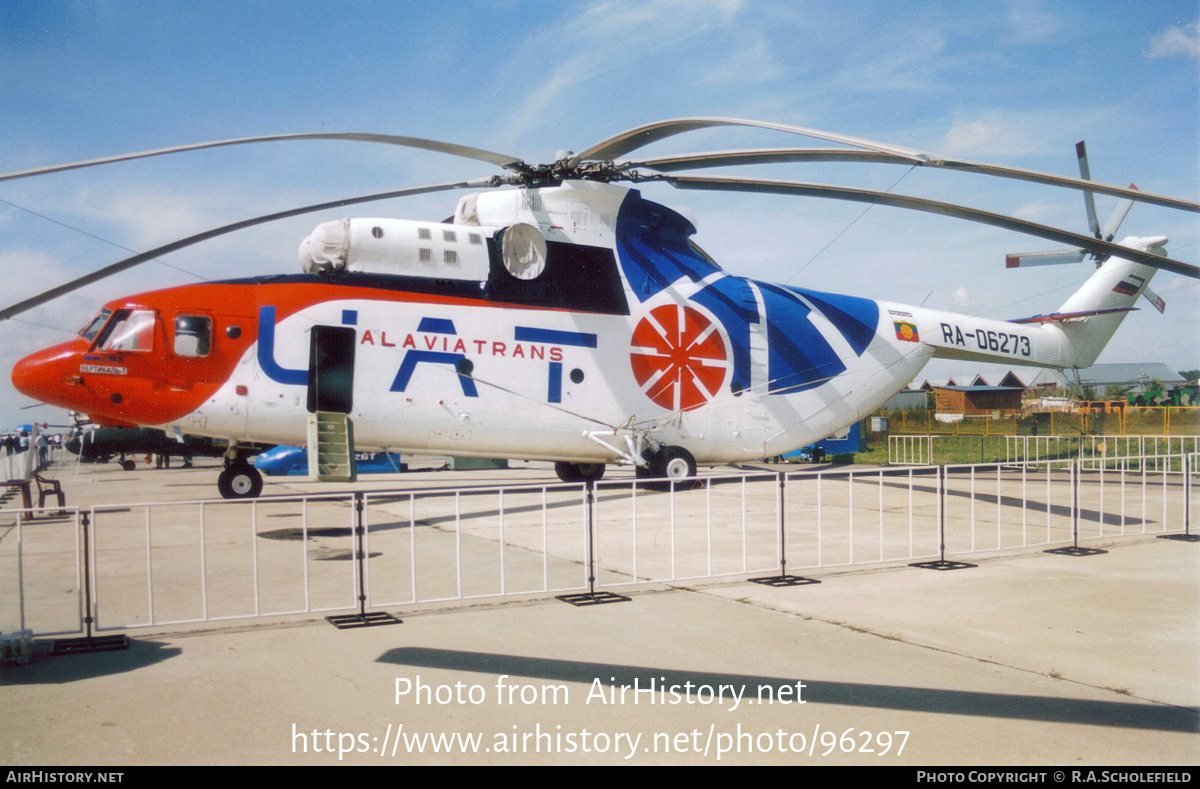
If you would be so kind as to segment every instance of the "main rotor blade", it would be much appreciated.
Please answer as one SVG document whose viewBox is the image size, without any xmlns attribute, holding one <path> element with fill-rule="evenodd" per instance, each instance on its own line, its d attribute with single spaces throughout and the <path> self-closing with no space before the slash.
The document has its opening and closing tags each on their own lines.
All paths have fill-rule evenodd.
<svg viewBox="0 0 1200 789">
<path fill-rule="evenodd" d="M 1092 190 L 1088 189 L 1084 191 L 1085 208 L 1088 220 L 1089 228 L 1095 237 L 1103 238 L 1099 224 Z M 1080 140 L 1076 145 L 1077 158 L 1081 179 L 1091 182 L 1090 169 L 1087 156 L 1085 141 Z"/>
<path fill-rule="evenodd" d="M 909 156 L 884 152 L 838 149 L 782 148 L 706 152 L 653 158 L 621 163 L 624 168 L 644 167 L 661 172 L 743 165 L 797 162 L 849 162 L 903 164 L 941 168 L 1007 178 L 1104 194 L 1192 212 L 1200 213 L 1200 203 L 1113 185 L 1017 168 L 973 162 L 952 160 L 927 160 Z"/>
<path fill-rule="evenodd" d="M 294 140 L 334 140 L 372 142 L 434 151 L 487 162 L 503 168 L 519 172 L 527 166 L 517 158 L 476 148 L 421 138 L 390 135 L 361 133 L 299 133 L 238 138 L 169 147 L 57 165 L 47 166 L 0 174 L 0 181 L 9 180 L 117 162 L 194 150 L 253 143 Z"/>
<path fill-rule="evenodd" d="M 611 160 L 626 153 L 664 138 L 691 131 L 718 126 L 742 126 L 764 128 L 850 145 L 863 149 L 889 153 L 921 159 L 936 159 L 934 155 L 912 149 L 880 142 L 803 127 L 742 119 L 707 117 L 697 117 L 669 120 L 648 124 L 631 129 L 597 143 L 573 157 L 573 161 L 596 160 Z"/>
<path fill-rule="evenodd" d="M 817 197 L 884 205 L 921 211 L 968 220 L 1028 234 L 1107 255 L 1112 255 L 1200 280 L 1200 268 L 1180 261 L 1043 225 L 966 207 L 918 198 L 873 191 L 798 182 L 769 181 L 749 179 L 663 175 L 650 180 L 661 180 L 681 189 L 767 193 Z"/>
<path fill-rule="evenodd" d="M 304 214 L 334 208 L 399 197 L 465 188 L 484 188 L 499 185 L 498 179 L 489 178 L 477 180 L 448 183 L 393 191 L 332 201 L 274 213 L 236 222 L 178 240 L 119 261 L 89 274 L 20 302 L 0 311 L 0 320 L 4 320 L 78 289 L 157 257 L 215 237 L 257 225 Z"/>
</svg>

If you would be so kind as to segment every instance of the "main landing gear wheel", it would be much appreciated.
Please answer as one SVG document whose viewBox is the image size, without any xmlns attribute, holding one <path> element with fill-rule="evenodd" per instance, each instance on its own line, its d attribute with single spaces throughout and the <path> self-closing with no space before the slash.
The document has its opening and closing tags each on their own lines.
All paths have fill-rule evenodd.
<svg viewBox="0 0 1200 789">
<path fill-rule="evenodd" d="M 603 477 L 606 467 L 604 463 L 587 463 L 579 464 L 564 462 L 555 462 L 555 472 L 561 481 L 574 483 L 581 482 L 593 483 L 599 480 Z"/>
<path fill-rule="evenodd" d="M 685 490 L 693 487 L 697 468 L 694 457 L 683 447 L 664 446 L 650 459 L 649 468 L 638 467 L 634 473 L 638 478 L 665 479 L 669 482 L 648 483 L 647 487 L 656 490 L 670 490 L 672 481 L 676 490 Z"/>
<path fill-rule="evenodd" d="M 228 499 L 243 499 L 256 498 L 261 492 L 263 484 L 262 476 L 257 469 L 246 463 L 236 463 L 225 468 L 221 473 L 218 479 L 218 489 L 222 497 Z"/>
</svg>

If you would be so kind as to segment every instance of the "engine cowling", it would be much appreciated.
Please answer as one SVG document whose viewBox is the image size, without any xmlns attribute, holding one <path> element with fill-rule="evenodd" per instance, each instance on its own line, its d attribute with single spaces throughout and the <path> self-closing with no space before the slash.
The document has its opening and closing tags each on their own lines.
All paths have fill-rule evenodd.
<svg viewBox="0 0 1200 789">
<path fill-rule="evenodd" d="M 298 252 L 299 261 L 305 273 L 318 274 L 333 271 L 343 271 L 477 281 L 487 281 L 490 267 L 488 242 L 501 228 L 382 218 L 348 218 L 320 224 L 301 242 Z"/>
</svg>

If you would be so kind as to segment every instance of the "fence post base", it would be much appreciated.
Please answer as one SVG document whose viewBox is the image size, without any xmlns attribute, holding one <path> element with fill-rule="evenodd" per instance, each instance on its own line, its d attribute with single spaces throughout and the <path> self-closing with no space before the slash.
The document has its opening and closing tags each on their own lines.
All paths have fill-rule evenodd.
<svg viewBox="0 0 1200 789">
<path fill-rule="evenodd" d="M 625 596 L 606 591 L 590 591 L 592 592 L 558 595 L 555 599 L 565 602 L 577 607 L 586 607 L 614 603 L 631 601 L 630 597 Z"/>
<path fill-rule="evenodd" d="M 1044 553 L 1069 556 L 1091 556 L 1105 554 L 1109 552 L 1102 549 L 1081 547 L 1076 545 L 1064 547 L 1044 550 Z"/>
<path fill-rule="evenodd" d="M 912 563 L 908 566 L 924 569 L 928 569 L 942 571 L 976 568 L 978 565 L 965 562 L 942 559 L 929 561 Z"/>
<path fill-rule="evenodd" d="M 778 588 L 817 584 L 822 582 L 816 579 L 786 574 L 780 574 L 782 575 L 753 578 L 748 579 L 749 582 Z"/>
<path fill-rule="evenodd" d="M 366 612 L 351 614 L 326 616 L 326 620 L 338 629 L 351 629 L 398 624 L 403 624 L 402 620 L 386 612 Z"/>
<path fill-rule="evenodd" d="M 122 634 L 107 636 L 90 636 L 82 638 L 64 639 L 55 640 L 50 655 L 55 656 L 124 650 L 128 649 L 130 643 L 128 637 Z"/>
</svg>

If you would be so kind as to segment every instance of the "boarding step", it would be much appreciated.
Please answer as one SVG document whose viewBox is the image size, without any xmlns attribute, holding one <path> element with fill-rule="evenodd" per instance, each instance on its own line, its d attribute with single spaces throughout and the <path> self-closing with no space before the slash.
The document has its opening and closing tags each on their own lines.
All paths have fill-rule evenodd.
<svg viewBox="0 0 1200 789">
<path fill-rule="evenodd" d="M 309 415 L 308 428 L 308 447 L 310 478 L 319 481 L 354 482 L 356 477 L 352 420 L 344 413 L 319 411 Z"/>
</svg>

